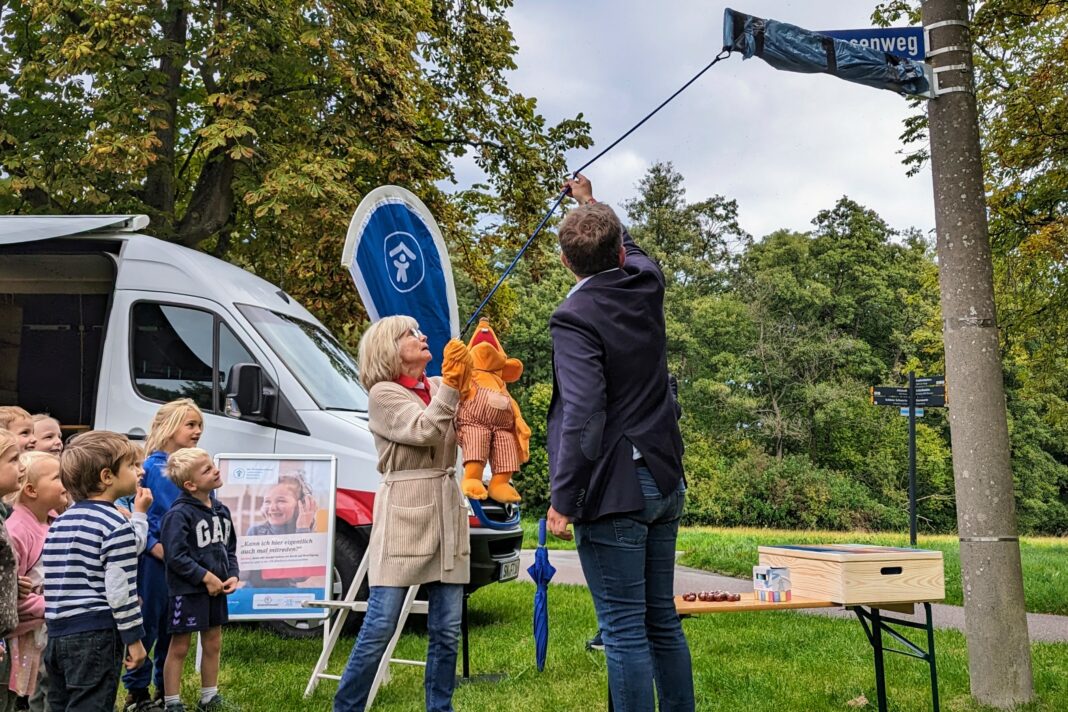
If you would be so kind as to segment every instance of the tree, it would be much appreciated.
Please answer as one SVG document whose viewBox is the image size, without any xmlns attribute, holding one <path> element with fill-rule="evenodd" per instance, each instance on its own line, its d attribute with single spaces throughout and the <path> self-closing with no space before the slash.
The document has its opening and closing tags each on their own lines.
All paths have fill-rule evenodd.
<svg viewBox="0 0 1068 712">
<path fill-rule="evenodd" d="M 490 272 L 481 256 L 517 240 L 556 190 L 564 149 L 589 144 L 581 116 L 547 127 L 533 100 L 510 91 L 505 80 L 517 48 L 504 14 L 511 0 L 446 0 L 369 3 L 362 0 L 250 3 L 165 0 L 159 3 L 28 0 L 3 10 L 0 68 L 0 205 L 5 212 L 145 212 L 156 235 L 189 246 L 202 246 L 285 283 L 295 296 L 337 327 L 359 321 L 362 311 L 348 278 L 336 264 L 348 217 L 363 194 L 382 183 L 402 183 L 421 196 L 435 213 L 462 264 L 478 282 Z M 454 179 L 450 160 L 470 150 L 490 183 L 449 197 L 438 185 Z M 503 216 L 501 228 L 479 231 L 475 227 L 486 214 Z"/>
</svg>

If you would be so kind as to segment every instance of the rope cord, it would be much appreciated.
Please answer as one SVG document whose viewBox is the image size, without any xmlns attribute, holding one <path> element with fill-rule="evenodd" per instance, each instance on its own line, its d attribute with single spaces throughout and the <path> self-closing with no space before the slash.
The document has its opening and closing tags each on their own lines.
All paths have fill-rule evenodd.
<svg viewBox="0 0 1068 712">
<path fill-rule="evenodd" d="M 691 85 L 713 66 L 730 55 L 729 48 L 724 48 L 713 60 L 643 118 L 608 146 L 572 173 L 572 177 L 576 177 L 584 170 L 628 137 Z M 548 211 L 494 286 L 469 318 L 460 333 L 461 338 L 479 316 L 481 312 L 515 267 L 520 259 L 568 194 L 569 188 L 564 188 Z"/>
</svg>

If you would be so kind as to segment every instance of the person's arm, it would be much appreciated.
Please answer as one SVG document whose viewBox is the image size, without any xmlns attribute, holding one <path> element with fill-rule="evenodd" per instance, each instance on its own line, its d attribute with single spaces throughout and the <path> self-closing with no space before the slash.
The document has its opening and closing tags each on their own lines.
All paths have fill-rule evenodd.
<svg viewBox="0 0 1068 712">
<path fill-rule="evenodd" d="M 127 522 L 123 522 L 120 526 L 105 536 L 102 545 L 101 550 L 104 566 L 105 594 L 121 638 L 126 645 L 130 646 L 138 643 L 144 636 L 143 624 L 137 592 L 137 562 L 136 539 L 132 526 Z"/>
<path fill-rule="evenodd" d="M 578 517 L 590 482 L 593 466 L 602 453 L 607 401 L 603 359 L 603 347 L 592 328 L 575 315 L 566 312 L 554 315 L 550 322 L 554 353 L 554 364 L 561 416 L 558 450 L 553 459 L 554 467 L 550 474 L 551 505 L 556 512 L 567 517 Z"/>
<path fill-rule="evenodd" d="M 18 620 L 43 619 L 45 612 L 45 599 L 40 590 L 34 591 L 31 586 L 31 591 L 24 594 L 20 589 L 17 604 Z M 15 553 L 18 569 L 27 570 L 31 568 L 32 564 L 26 565 L 32 545 L 32 537 L 22 528 L 9 526 L 8 531 L 9 540 Z"/>
<path fill-rule="evenodd" d="M 197 562 L 189 545 L 189 534 L 192 523 L 182 512 L 173 510 L 163 518 L 161 535 L 164 549 L 166 567 L 180 578 L 193 584 L 199 584 L 203 582 L 209 571 Z"/>
<path fill-rule="evenodd" d="M 165 476 L 160 470 L 158 460 L 154 459 L 145 465 L 143 478 L 144 486 L 152 492 L 157 506 L 150 506 L 147 512 L 148 527 L 146 537 L 145 551 L 160 560 L 164 560 L 164 546 L 161 541 L 161 528 L 162 520 L 167 511 L 164 505 L 163 498 L 159 496 L 157 488 L 161 487 Z"/>
<path fill-rule="evenodd" d="M 440 442 L 452 425 L 460 395 L 459 391 L 443 383 L 434 395 L 429 405 L 424 408 L 412 400 L 404 391 L 403 386 L 389 383 L 382 383 L 372 387 L 369 408 L 369 428 L 376 434 L 390 441 L 413 446 L 432 446 Z"/>
</svg>

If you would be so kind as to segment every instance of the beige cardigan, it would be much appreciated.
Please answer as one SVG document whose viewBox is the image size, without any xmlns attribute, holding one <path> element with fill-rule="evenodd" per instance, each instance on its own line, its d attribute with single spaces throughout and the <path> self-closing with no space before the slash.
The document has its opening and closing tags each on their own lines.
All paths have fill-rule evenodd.
<svg viewBox="0 0 1068 712">
<path fill-rule="evenodd" d="M 444 583 L 467 584 L 470 576 L 470 553 L 468 512 L 453 470 L 457 460 L 456 436 L 453 420 L 459 401 L 459 392 L 435 379 L 430 380 L 432 399 L 428 407 L 413 391 L 393 382 L 380 382 L 370 389 L 369 424 L 379 456 L 378 468 L 384 477 L 376 496 L 369 548 L 369 586 L 404 586 L 439 581 Z"/>
</svg>

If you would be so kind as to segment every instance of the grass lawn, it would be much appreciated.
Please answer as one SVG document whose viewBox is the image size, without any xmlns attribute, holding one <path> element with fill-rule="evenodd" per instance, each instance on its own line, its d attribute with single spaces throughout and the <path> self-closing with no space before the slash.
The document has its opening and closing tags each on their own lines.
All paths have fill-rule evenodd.
<svg viewBox="0 0 1068 712">
<path fill-rule="evenodd" d="M 682 565 L 732 576 L 747 578 L 751 576 L 751 568 L 758 563 L 757 545 L 790 544 L 857 543 L 908 547 L 908 534 L 780 530 L 749 528 L 684 527 L 680 532 L 678 548 L 683 553 L 679 560 Z M 1021 550 L 1024 579 L 1026 609 L 1031 612 L 1068 615 L 1068 539 L 1048 537 L 1021 537 Z M 955 536 L 919 536 L 918 545 L 923 548 L 943 551 L 945 565 L 946 604 L 963 605 L 960 570 L 959 544 Z M 537 525 L 535 521 L 524 521 L 524 548 L 534 548 L 537 543 Z M 549 548 L 567 549 L 574 548 L 573 542 L 563 542 L 550 536 Z"/>
<path fill-rule="evenodd" d="M 872 653 L 858 623 L 783 612 L 704 616 L 684 621 L 693 656 L 698 711 L 787 710 L 811 712 L 852 710 L 862 695 L 870 701 L 863 709 L 875 709 Z M 603 655 L 584 651 L 584 641 L 596 626 L 588 591 L 574 586 L 555 586 L 550 589 L 551 635 L 547 666 L 542 674 L 535 669 L 531 626 L 533 584 L 514 582 L 486 587 L 473 596 L 470 603 L 472 673 L 505 673 L 503 680 L 462 685 L 456 690 L 455 705 L 458 710 L 503 712 L 576 711 L 604 709 L 606 677 Z M 310 701 L 301 697 L 322 642 L 282 640 L 257 628 L 238 625 L 225 630 L 221 690 L 245 712 L 329 711 L 336 682 L 324 680 Z M 952 631 L 936 632 L 942 710 L 964 712 L 984 710 L 968 697 L 967 656 L 963 635 Z M 1028 712 L 1063 710 L 1068 694 L 1068 645 L 1033 645 L 1036 690 L 1041 700 L 1024 708 Z M 918 660 L 891 655 L 886 662 L 891 710 L 922 712 L 929 709 L 926 666 Z M 394 679 L 382 689 L 372 709 L 381 712 L 409 712 L 422 708 L 422 668 L 394 666 Z M 401 640 L 397 656 L 410 659 L 425 659 L 426 636 L 409 632 Z M 189 660 L 182 695 L 188 704 L 197 695 L 198 683 Z M 339 672 L 352 645 L 351 637 L 340 642 L 330 671 Z"/>
</svg>

